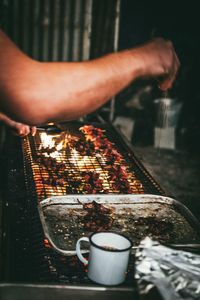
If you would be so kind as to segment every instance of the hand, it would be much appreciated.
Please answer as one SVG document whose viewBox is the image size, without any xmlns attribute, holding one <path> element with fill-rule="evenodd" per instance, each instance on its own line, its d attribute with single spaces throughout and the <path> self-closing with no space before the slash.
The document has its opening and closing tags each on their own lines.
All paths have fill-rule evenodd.
<svg viewBox="0 0 200 300">
<path fill-rule="evenodd" d="M 178 70 L 180 66 L 179 60 L 176 54 L 171 41 L 164 40 L 163 38 L 156 38 L 144 45 L 136 48 L 136 53 L 138 52 L 139 57 L 143 62 L 143 75 L 148 77 L 152 77 L 156 78 L 159 83 L 158 85 L 160 89 L 165 90 L 170 89 L 175 79 Z"/>
<path fill-rule="evenodd" d="M 21 137 L 23 137 L 31 133 L 33 137 L 36 133 L 36 129 L 37 130 L 35 126 L 31 126 L 23 124 L 24 123 L 17 122 L 11 119 L 3 113 L 0 112 L 0 122 L 1 122 L 8 126 L 11 132 L 15 135 Z"/>
<path fill-rule="evenodd" d="M 11 131 L 13 135 L 21 137 L 25 137 L 27 135 L 31 133 L 32 137 L 33 136 L 36 134 L 36 130 L 37 130 L 35 126 L 31 126 L 16 122 L 13 122 L 12 127 L 10 127 L 10 131 Z"/>
</svg>

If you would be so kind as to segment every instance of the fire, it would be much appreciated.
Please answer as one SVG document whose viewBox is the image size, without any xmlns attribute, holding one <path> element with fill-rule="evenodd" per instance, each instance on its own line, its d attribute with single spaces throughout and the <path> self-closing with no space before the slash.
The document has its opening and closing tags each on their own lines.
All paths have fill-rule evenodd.
<svg viewBox="0 0 200 300">
<path fill-rule="evenodd" d="M 57 136 L 51 135 L 46 134 L 48 133 L 42 133 L 40 134 L 41 142 L 39 151 L 42 147 L 52 149 L 50 148 L 55 148 L 57 149 L 53 152 L 49 154 L 44 154 L 45 156 L 54 158 L 58 161 L 62 161 L 61 157 L 62 155 L 63 154 L 59 151 L 62 150 L 64 147 L 64 142 L 62 139 L 57 145 L 56 142 L 57 144 L 56 138 L 57 140 Z"/>
<path fill-rule="evenodd" d="M 40 135 L 41 141 L 41 146 L 45 147 L 46 149 L 47 147 L 51 148 L 55 146 L 55 140 L 53 140 L 53 136 L 49 135 L 45 133 L 41 133 Z"/>
<path fill-rule="evenodd" d="M 61 195 L 68 193 L 108 193 L 111 191 L 118 192 L 122 191 L 128 193 L 132 192 L 137 193 L 144 193 L 142 184 L 131 171 L 123 158 L 104 134 L 102 130 L 94 128 L 94 133 L 91 127 L 92 132 L 84 131 L 85 139 L 76 135 L 72 135 L 67 132 L 63 132 L 59 134 L 49 134 L 44 132 L 40 133 L 36 136 L 35 141 L 38 152 L 36 159 L 33 163 L 33 170 L 37 189 L 37 193 L 40 198 L 46 198 L 50 196 Z"/>
<path fill-rule="evenodd" d="M 62 139 L 57 145 L 57 135 L 49 135 L 46 133 L 40 133 L 40 135 L 41 143 L 40 148 L 42 147 L 46 148 L 50 148 L 50 149 L 54 147 L 59 151 L 63 148 L 64 144 L 64 142 Z"/>
<path fill-rule="evenodd" d="M 50 248 L 52 247 L 50 245 L 48 239 L 45 238 L 44 241 L 45 247 Z"/>
<path fill-rule="evenodd" d="M 96 164 L 96 160 L 95 157 L 85 156 L 81 156 L 75 149 L 71 149 L 71 154 L 72 154 L 71 158 L 71 162 L 75 165 L 80 169 L 82 170 L 85 169 L 83 170 L 90 168 L 88 167 L 92 167 L 92 165 Z"/>
</svg>

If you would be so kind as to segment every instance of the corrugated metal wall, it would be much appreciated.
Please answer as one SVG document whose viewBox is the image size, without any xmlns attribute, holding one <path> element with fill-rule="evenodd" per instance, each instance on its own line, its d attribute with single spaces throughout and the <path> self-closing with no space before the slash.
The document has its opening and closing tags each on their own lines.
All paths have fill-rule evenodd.
<svg viewBox="0 0 200 300">
<path fill-rule="evenodd" d="M 92 17 L 93 15 L 92 29 L 91 52 L 91 57 L 94 58 L 117 50 L 118 36 L 119 19 L 120 9 L 120 0 L 93 0 L 93 10 Z"/>
<path fill-rule="evenodd" d="M 92 0 L 4 0 L 4 3 L 7 9 L 7 18 L 8 22 L 7 27 L 7 33 L 16 44 L 26 53 L 33 58 L 42 61 L 80 61 L 89 59 L 90 50 L 92 15 Z"/>
<path fill-rule="evenodd" d="M 120 19 L 120 8 L 121 0 L 93 0 L 93 10 L 92 17 L 93 15 L 92 29 L 91 50 L 90 57 L 95 58 L 118 50 L 119 21 Z M 103 118 L 112 122 L 114 118 L 115 110 L 115 97 L 110 102 L 106 103 L 101 109 L 103 113 Z"/>
<path fill-rule="evenodd" d="M 42 61 L 79 61 L 86 60 L 90 58 L 94 58 L 116 50 L 114 46 L 115 41 L 116 23 L 119 13 L 119 4 L 120 0 L 33 0 L 2 0 L 6 9 L 7 15 L 7 33 L 16 44 L 26 53 L 33 58 Z"/>
<path fill-rule="evenodd" d="M 27 54 L 34 59 L 42 61 L 82 61 L 98 57 L 117 50 L 120 4 L 120 0 L 2 0 L 6 11 L 7 28 L 6 30 L 11 39 Z M 108 112 L 108 118 L 112 122 L 114 114 L 114 100 L 103 106 L 103 110 Z"/>
</svg>

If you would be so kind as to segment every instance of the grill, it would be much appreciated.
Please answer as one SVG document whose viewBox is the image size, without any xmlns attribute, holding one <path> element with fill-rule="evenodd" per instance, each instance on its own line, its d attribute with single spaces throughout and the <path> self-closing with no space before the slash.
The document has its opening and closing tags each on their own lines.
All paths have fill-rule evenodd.
<svg viewBox="0 0 200 300">
<path fill-rule="evenodd" d="M 99 174 L 97 178 L 102 180 L 96 197 L 106 197 L 105 193 L 116 195 L 125 192 L 120 191 L 115 179 L 111 180 L 108 167 L 117 166 L 123 168 L 128 182 L 126 192 L 133 194 L 153 194 L 161 197 L 165 193 L 138 160 L 130 148 L 116 130 L 108 124 L 86 124 L 98 129 L 104 140 L 111 145 L 116 155 L 114 160 L 110 160 L 110 154 L 106 157 L 104 148 L 100 151 L 97 146 L 95 140 L 90 137 L 90 133 L 79 129 L 85 125 L 77 122 L 61 124 L 59 133 L 50 133 L 44 132 L 48 142 L 55 140 L 53 147 L 57 147 L 62 142 L 62 147 L 51 153 L 44 152 L 51 147 L 44 143 L 41 131 L 34 137 L 26 137 L 22 141 L 12 136 L 8 136 L 5 146 L 6 150 L 4 163 L 8 176 L 5 182 L 3 216 L 3 267 L 1 273 L 1 281 L 7 282 L 28 283 L 56 285 L 68 285 L 90 287 L 96 288 L 87 277 L 87 270 L 83 264 L 77 260 L 76 255 L 65 256 L 55 251 L 45 234 L 38 210 L 38 205 L 50 197 L 67 195 L 72 197 L 76 195 L 89 194 L 85 187 L 86 183 L 85 172 L 91 172 Z M 107 291 L 115 291 L 120 294 L 129 295 L 137 294 L 134 279 L 134 256 L 131 256 L 126 280 L 123 286 L 104 290 L 104 297 Z M 69 142 L 73 136 L 81 140 L 89 139 L 94 146 L 91 151 L 93 155 L 80 155 L 75 146 L 71 147 Z M 47 158 L 51 157 L 56 160 L 57 170 L 40 161 L 44 154 Z M 62 185 L 47 184 L 46 177 L 49 181 L 50 174 L 54 180 L 65 178 Z M 74 186 L 73 182 L 78 180 L 78 184 Z M 192 228 L 197 225 L 191 224 Z M 79 293 L 83 292 L 80 287 Z M 54 157 L 49 155 L 53 153 Z M 109 165 L 107 159 L 109 157 Z"/>
<path fill-rule="evenodd" d="M 77 123 L 69 123 L 62 127 L 62 132 L 53 134 L 51 133 L 38 132 L 34 138 L 30 137 L 26 137 L 22 143 L 25 171 L 26 182 L 32 195 L 33 189 L 36 194 L 38 201 L 53 196 L 59 196 L 69 194 L 90 194 L 94 193 L 109 194 L 120 194 L 164 194 L 164 192 L 140 163 L 120 137 L 113 127 L 107 125 L 91 124 L 87 125 L 76 122 Z"/>
</svg>

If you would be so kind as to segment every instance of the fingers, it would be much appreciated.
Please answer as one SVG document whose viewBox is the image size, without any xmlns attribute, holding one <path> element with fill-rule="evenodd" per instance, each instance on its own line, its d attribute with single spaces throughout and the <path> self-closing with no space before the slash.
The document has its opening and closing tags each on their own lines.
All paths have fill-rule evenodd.
<svg viewBox="0 0 200 300">
<path fill-rule="evenodd" d="M 142 76 L 155 78 L 159 83 L 159 88 L 163 90 L 170 89 L 176 77 L 178 70 L 180 66 L 180 63 L 174 49 L 171 41 L 166 40 L 162 38 L 156 38 L 139 48 L 142 54 L 143 67 Z M 139 58 L 140 60 L 140 55 Z"/>
<path fill-rule="evenodd" d="M 36 126 L 31 126 L 31 132 L 32 136 L 35 136 L 37 130 Z"/>
<path fill-rule="evenodd" d="M 17 121 L 14 127 L 13 125 L 13 128 L 11 130 L 12 134 L 16 136 L 23 137 L 27 136 L 30 132 L 30 126 L 22 124 L 23 123 L 17 123 Z"/>
<path fill-rule="evenodd" d="M 164 91 L 171 88 L 176 78 L 178 71 L 180 67 L 180 62 L 173 48 L 172 43 L 171 44 L 171 45 L 173 53 L 171 65 L 168 71 L 165 76 L 163 76 L 162 80 L 159 84 L 158 87 L 162 90 Z"/>
<path fill-rule="evenodd" d="M 18 130 L 18 136 L 20 137 L 24 137 L 30 133 L 30 127 L 28 125 L 20 124 L 19 123 Z"/>
<path fill-rule="evenodd" d="M 31 126 L 16 122 L 15 121 L 14 125 L 12 125 L 11 131 L 13 135 L 21 137 L 24 137 L 31 133 L 32 137 L 33 136 L 35 135 L 37 130 L 35 126 Z"/>
</svg>

